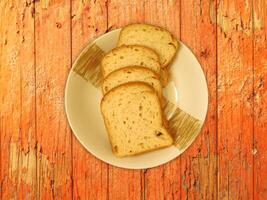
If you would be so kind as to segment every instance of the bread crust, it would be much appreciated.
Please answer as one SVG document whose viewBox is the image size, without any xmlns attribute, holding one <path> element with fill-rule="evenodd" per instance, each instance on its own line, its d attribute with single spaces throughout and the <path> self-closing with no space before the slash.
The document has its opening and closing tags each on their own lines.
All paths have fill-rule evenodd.
<svg viewBox="0 0 267 200">
<path fill-rule="evenodd" d="M 178 47 L 178 43 L 177 39 L 173 36 L 173 34 L 166 29 L 158 26 L 156 25 L 151 24 L 137 23 L 131 23 L 133 24 L 129 24 L 123 27 L 120 33 L 119 38 L 117 44 L 118 47 L 121 40 L 121 34 L 127 27 L 137 25 L 141 25 L 145 26 L 154 27 L 169 33 L 171 36 L 173 43 L 174 41 L 176 45 L 175 46 L 175 51 L 177 52 Z M 170 62 L 164 63 L 164 66 L 161 62 L 161 67 L 164 68 L 168 68 L 169 65 L 173 60 L 176 54 L 176 52 L 171 59 L 168 61 Z M 123 46 L 122 44 L 121 46 Z M 146 45 L 145 47 L 147 47 Z"/>
<path fill-rule="evenodd" d="M 148 72 L 152 72 L 156 78 L 160 80 L 160 78 L 159 74 L 158 74 L 154 71 L 146 67 L 135 65 L 131 65 L 133 66 L 129 66 L 117 69 L 112 72 L 105 78 L 104 78 L 103 82 L 109 78 L 111 76 L 116 73 L 117 73 L 122 70 L 128 70 L 133 68 L 134 69 L 141 69 Z M 102 93 L 104 93 L 104 90 L 102 86 Z M 132 80 L 131 82 L 133 82 Z"/>
<path fill-rule="evenodd" d="M 125 156 L 118 155 L 111 142 L 111 135 L 106 121 L 105 116 L 103 112 L 103 105 L 102 105 L 106 98 L 119 88 L 122 88 L 127 87 L 131 85 L 140 86 L 144 86 L 150 89 L 149 93 L 150 92 L 156 95 L 159 98 L 156 98 L 158 102 L 159 105 L 161 105 L 161 103 L 158 95 L 155 91 L 153 87 L 146 83 L 137 81 L 135 82 L 131 82 L 123 84 L 113 88 L 104 95 L 102 99 L 100 104 L 102 116 L 103 116 L 105 127 L 106 125 L 106 130 L 108 134 L 109 139 L 112 149 L 113 153 L 117 156 L 122 157 L 127 157 Z M 164 119 L 165 117 L 163 112 L 161 108 L 160 110 L 161 120 L 161 127 L 165 129 L 167 134 L 169 135 L 173 143 L 173 138 L 169 131 L 168 130 L 164 122 Z M 147 152 L 156 150 L 170 146 L 172 144 L 164 146 L 157 148 L 153 148 L 149 150 L 142 152 L 134 154 L 128 155 L 126 156 L 130 156 L 142 154 Z"/>
<path fill-rule="evenodd" d="M 108 79 L 112 75 L 116 73 L 121 70 L 128 70 L 131 68 L 141 68 L 147 71 L 152 71 L 155 76 L 160 80 L 163 86 L 167 85 L 163 80 L 168 79 L 169 66 L 173 61 L 176 55 L 179 44 L 178 40 L 167 30 L 161 27 L 156 26 L 151 24 L 133 23 L 134 24 L 129 24 L 122 29 L 118 40 L 117 47 L 112 50 L 105 55 L 115 53 L 122 48 L 134 48 L 136 47 L 146 49 L 148 50 L 157 56 L 156 62 L 159 63 L 160 69 L 158 73 L 149 68 L 142 66 L 133 65 L 120 68 L 115 70 L 110 73 L 105 77 L 104 81 Z M 152 86 L 147 83 L 140 81 L 132 81 L 130 82 L 121 84 L 109 90 L 103 97 L 100 104 L 101 110 L 108 135 L 112 148 L 112 150 L 115 155 L 120 157 L 137 155 L 152 151 L 170 146 L 172 144 L 168 145 L 159 147 L 153 147 L 150 149 L 143 152 L 135 153 L 123 152 L 129 155 L 119 155 L 115 148 L 112 144 L 112 139 L 109 126 L 111 125 L 106 121 L 110 118 L 105 118 L 103 110 L 103 102 L 115 91 L 120 88 L 129 87 L 130 85 L 141 86 L 145 86 L 149 90 L 143 90 L 157 96 L 155 106 L 157 102 L 161 107 L 158 112 L 162 119 L 156 118 L 162 122 L 157 122 L 157 126 L 163 131 L 164 129 L 164 134 L 168 134 L 173 143 L 173 138 L 172 134 L 168 131 L 168 122 L 163 111 L 162 104 L 164 98 L 160 96 Z M 155 49 L 150 48 L 149 45 L 145 46 L 138 44 L 129 45 L 119 44 L 122 38 L 121 37 L 122 33 L 130 26 L 136 25 L 142 25 L 144 29 L 148 29 L 152 31 L 151 28 L 157 28 L 160 30 L 154 30 L 157 31 L 161 30 L 165 33 L 159 33 L 164 37 L 164 41 L 167 41 L 166 46 L 169 44 L 169 47 L 166 47 L 166 52 L 165 50 L 165 45 L 164 49 L 157 49 L 161 46 L 154 46 L 152 42 L 151 46 L 155 47 Z M 103 63 L 103 59 L 101 62 L 101 71 L 104 75 Z M 105 111 L 106 114 L 110 112 L 110 104 Z M 165 38 L 166 33 L 170 34 L 171 37 Z M 160 55 L 154 50 L 160 50 L 158 51 L 162 54 L 160 58 Z M 132 43 L 139 42 L 134 39 Z M 163 69 L 166 73 L 162 74 Z M 153 32 L 154 35 L 158 32 Z M 104 92 L 103 87 L 102 88 L 102 92 Z M 149 44 L 151 43 L 143 43 L 145 44 Z M 158 36 L 154 38 L 159 38 Z M 164 45 L 166 44 L 164 43 L 161 44 Z M 129 35 L 126 36 L 129 37 Z"/>
<path fill-rule="evenodd" d="M 107 52 L 105 56 L 109 55 L 113 53 L 115 53 L 123 48 L 134 48 L 134 47 L 146 49 L 147 50 L 156 56 L 157 58 L 156 62 L 158 63 L 160 68 L 159 69 L 159 73 L 158 73 L 154 71 L 154 72 L 158 74 L 159 77 L 160 75 L 160 71 L 162 66 L 160 62 L 160 58 L 158 54 L 152 49 L 146 46 L 138 45 L 120 45 L 122 46 L 118 46 L 112 49 L 111 51 Z M 105 59 L 102 59 L 101 64 L 101 73 L 104 77 L 103 60 Z"/>
</svg>

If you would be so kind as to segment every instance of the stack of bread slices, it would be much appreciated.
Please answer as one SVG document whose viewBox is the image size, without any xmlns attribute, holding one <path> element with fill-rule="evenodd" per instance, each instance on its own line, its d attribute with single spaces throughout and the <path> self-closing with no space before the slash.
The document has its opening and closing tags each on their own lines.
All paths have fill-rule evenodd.
<svg viewBox="0 0 267 200">
<path fill-rule="evenodd" d="M 121 157 L 134 155 L 170 146 L 174 142 L 167 129 L 166 121 L 163 114 L 162 105 L 162 85 L 166 75 L 164 72 L 168 71 L 168 67 L 175 55 L 178 47 L 178 42 L 168 31 L 162 28 L 146 24 L 132 24 L 125 27 L 121 30 L 117 47 L 106 54 L 101 63 L 101 68 L 104 79 L 102 86 L 103 96 L 101 103 L 101 109 L 112 148 L 114 154 Z"/>
</svg>

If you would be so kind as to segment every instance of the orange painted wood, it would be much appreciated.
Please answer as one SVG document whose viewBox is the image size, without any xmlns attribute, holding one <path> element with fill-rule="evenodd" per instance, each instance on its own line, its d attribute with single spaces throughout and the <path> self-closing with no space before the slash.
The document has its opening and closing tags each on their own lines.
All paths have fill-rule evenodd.
<svg viewBox="0 0 267 200">
<path fill-rule="evenodd" d="M 142 170 L 130 170 L 118 168 L 113 166 L 109 165 L 108 196 L 109 199 L 114 199 L 118 200 L 131 199 L 136 200 L 143 199 L 143 189 L 144 185 L 143 172 Z M 119 28 L 126 25 L 131 22 L 140 22 L 144 20 L 143 15 L 144 17 L 144 9 L 142 1 L 134 1 L 126 0 L 128 1 L 115 0 L 111 0 L 107 2 L 108 14 L 108 30 L 112 29 Z"/>
<path fill-rule="evenodd" d="M 107 199 L 108 181 L 108 165 L 105 163 L 99 160 L 89 153 L 84 148 L 73 135 L 73 199 L 95 199 L 99 200 L 103 199 Z M 107 25 L 107 12 L 106 5 L 105 1 L 88 1 L 84 2 L 79 0 L 73 0 L 72 3 L 71 15 L 72 31 L 72 63 L 78 55 L 82 49 L 89 41 L 98 36 L 106 31 Z M 93 118 L 87 120 L 94 120 Z"/>
<path fill-rule="evenodd" d="M 267 199 L 267 142 L 266 138 L 267 134 L 267 94 L 266 90 L 267 82 L 267 2 L 263 0 L 255 0 L 253 4 L 253 9 L 254 13 L 253 16 L 254 38 L 253 36 L 254 54 L 254 141 L 254 147 L 252 152 L 254 156 L 254 200 L 262 200 Z"/>
<path fill-rule="evenodd" d="M 0 3 L 0 199 L 35 199 L 36 193 L 36 157 L 35 144 L 36 140 L 35 133 L 35 94 L 34 41 L 34 19 L 32 15 L 33 5 L 31 2 L 21 1 L 15 1 L 1 0 Z"/>
<path fill-rule="evenodd" d="M 152 24 L 163 27 L 170 31 L 173 35 L 179 39 L 180 35 L 180 12 L 181 10 L 180 1 L 174 0 L 167 1 L 163 0 L 152 0 L 148 1 L 144 1 L 144 12 L 145 18 L 143 22 L 149 23 Z"/>
<path fill-rule="evenodd" d="M 145 9 L 144 6 L 144 1 L 138 1 L 126 0 L 122 1 L 118 0 L 108 0 L 107 4 L 108 12 L 108 25 L 109 29 L 121 28 L 122 27 L 130 23 L 134 23 L 143 22 L 144 20 Z"/>
<path fill-rule="evenodd" d="M 217 165 L 216 155 L 217 149 L 217 134 L 216 117 L 217 113 L 216 111 L 217 107 L 216 92 L 216 58 L 216 1 L 186 0 L 181 0 L 181 41 L 190 47 L 200 62 L 207 79 L 209 92 L 209 108 L 204 127 L 194 143 L 181 156 L 181 199 L 216 199 L 217 195 L 217 179 L 216 175 Z"/>
<path fill-rule="evenodd" d="M 178 158 L 164 165 L 154 168 L 146 170 L 144 184 L 145 184 L 144 191 L 144 198 L 147 199 L 156 199 L 154 200 L 163 199 L 180 199 L 181 178 L 180 177 L 180 158 Z M 180 1 L 170 1 L 154 0 L 152 1 L 145 1 L 144 6 L 145 22 L 160 26 L 165 28 L 169 30 L 175 37 L 180 38 Z"/>
<path fill-rule="evenodd" d="M 266 138 L 267 128 L 267 94 L 266 90 L 267 80 L 267 5 L 265 0 L 228 1 L 218 0 L 205 1 L 181 0 L 148 0 L 138 1 L 100 0 L 92 1 L 42 0 L 38 1 L 22 0 L 0 0 L 0 185 L 0 199 L 158 199 L 267 199 L 267 142 Z M 207 78 L 209 90 L 209 111 L 204 128 L 194 144 L 180 157 L 162 166 L 146 170 L 126 170 L 108 165 L 97 159 L 85 150 L 72 133 L 67 122 L 64 110 L 64 94 L 65 82 L 72 63 L 83 47 L 93 38 L 105 32 L 134 22 L 145 22 L 165 27 L 189 46 L 199 59 Z"/>
<path fill-rule="evenodd" d="M 110 175 L 109 184 L 113 189 L 109 188 L 110 197 L 122 198 L 121 191 L 125 191 L 123 197 L 125 198 L 130 197 L 134 199 L 144 198 L 151 199 L 156 199 L 165 197 L 175 199 L 179 196 L 180 182 L 179 176 L 180 172 L 179 167 L 179 160 L 171 162 L 164 167 L 163 166 L 149 170 L 145 170 L 144 177 L 142 171 L 139 175 L 139 171 L 133 172 L 129 170 L 123 171 L 117 168 L 110 168 L 109 173 Z M 129 23 L 140 22 L 144 22 L 166 27 L 175 34 L 179 35 L 180 28 L 179 19 L 179 1 L 168 2 L 164 1 L 117 1 L 111 0 L 108 5 L 108 22 L 109 28 L 114 28 L 121 27 Z M 130 179 L 137 180 L 132 192 L 130 189 L 132 186 L 128 187 L 126 183 Z M 125 182 L 125 184 L 115 184 L 120 182 Z M 141 189 L 143 194 L 139 195 Z M 139 181 L 141 185 L 137 185 Z M 127 188 L 122 188 L 122 186 Z"/>
<path fill-rule="evenodd" d="M 37 139 L 38 143 L 37 156 L 37 178 L 38 183 L 37 192 L 37 198 L 44 199 L 72 199 L 72 164 L 71 139 L 72 135 L 65 115 L 64 106 L 64 91 L 66 79 L 71 65 L 71 54 L 70 1 L 58 0 L 56 1 L 37 1 L 35 4 L 35 37 L 36 59 L 36 97 Z"/>
<path fill-rule="evenodd" d="M 236 1 L 218 1 L 217 24 L 217 28 L 218 36 L 217 40 L 218 50 L 218 103 L 218 183 L 218 199 L 253 199 L 253 158 L 252 154 L 253 144 L 253 68 L 252 21 L 252 1 L 234 0 Z"/>
</svg>

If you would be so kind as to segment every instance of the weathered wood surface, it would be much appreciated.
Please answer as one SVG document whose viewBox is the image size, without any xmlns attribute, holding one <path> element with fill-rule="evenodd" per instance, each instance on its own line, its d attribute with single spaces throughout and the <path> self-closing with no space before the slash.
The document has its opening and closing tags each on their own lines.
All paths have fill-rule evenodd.
<svg viewBox="0 0 267 200">
<path fill-rule="evenodd" d="M 109 190 L 108 199 L 116 199 L 121 200 L 126 199 L 141 200 L 143 197 L 144 179 L 143 170 L 133 170 L 121 169 L 113 166 L 109 166 L 109 175 L 108 180 L 109 178 L 108 192 Z M 108 14 L 108 21 L 107 26 L 109 30 L 112 29 L 119 28 L 127 24 L 132 21 L 136 22 L 140 22 L 144 20 L 144 2 L 140 1 L 128 1 L 112 0 L 107 2 Z"/>
<path fill-rule="evenodd" d="M 73 166 L 73 199 L 93 199 L 102 200 L 107 199 L 108 177 L 108 165 L 99 160 L 85 150 L 78 141 L 73 134 L 73 144 L 72 148 L 73 154 L 72 162 Z M 85 45 L 92 39 L 106 31 L 107 23 L 107 16 L 106 1 L 88 1 L 72 0 L 71 3 L 72 8 L 71 11 L 71 18 L 72 30 L 71 34 L 72 48 L 72 62 L 73 62 Z"/>
<path fill-rule="evenodd" d="M 254 156 L 254 199 L 267 199 L 267 139 L 266 141 L 267 133 L 267 88 L 266 90 L 267 82 L 267 2 L 264 0 L 255 0 L 253 3 L 253 25 L 254 29 L 253 42 L 254 49 L 253 54 L 253 63 L 254 69 L 253 73 L 254 77 L 254 96 L 253 100 L 254 110 L 254 131 L 253 148 L 252 153 Z"/>
<path fill-rule="evenodd" d="M 70 6 L 69 1 L 58 0 L 56 1 L 35 1 L 35 53 L 36 63 L 35 67 L 36 71 L 36 108 L 37 162 L 37 198 L 44 199 L 64 198 L 68 199 L 72 198 L 72 150 L 71 133 L 66 118 L 64 108 L 64 93 L 65 83 L 71 63 L 71 42 Z"/>
<path fill-rule="evenodd" d="M 42 0 L 38 1 L 26 0 L 0 0 L 0 185 L 0 199 L 158 199 L 267 199 L 267 114 L 267 95 L 266 91 L 267 77 L 267 2 L 263 0 L 230 1 L 218 0 L 205 1 L 197 0 L 151 0 L 147 1 L 91 0 Z M 126 170 L 114 167 L 104 163 L 87 152 L 72 134 L 67 122 L 64 110 L 64 86 L 71 64 L 88 41 L 108 31 L 125 25 L 132 22 L 145 22 L 166 27 L 178 38 L 190 47 L 199 60 L 205 73 L 209 87 L 209 111 L 205 125 L 195 143 L 180 157 L 162 166 L 146 170 Z"/>
<path fill-rule="evenodd" d="M 217 145 L 216 108 L 217 105 L 216 84 L 217 79 L 216 74 L 216 55 L 217 57 L 216 48 L 216 1 L 186 0 L 181 0 L 181 40 L 190 47 L 197 57 L 203 68 L 208 83 L 209 95 L 209 110 L 205 125 L 202 130 L 201 133 L 193 144 L 181 157 L 181 199 L 215 199 L 217 195 L 217 177 L 216 173 L 217 169 L 217 161 L 216 156 L 217 148 L 216 143 Z"/>
<path fill-rule="evenodd" d="M 35 146 L 36 142 L 36 117 L 35 113 L 36 109 L 35 94 L 35 68 L 34 45 L 34 17 L 32 14 L 34 6 L 31 2 L 21 1 L 0 0 L 0 5 L 0 94 L 0 183 L 0 190 L 2 199 L 34 199 L 36 195 L 36 188 L 37 184 L 36 177 L 36 150 Z"/>
<path fill-rule="evenodd" d="M 253 146 L 253 45 L 252 41 L 253 37 L 252 24 L 252 1 L 234 0 L 236 1 L 218 1 L 217 18 L 217 62 L 218 83 L 217 87 L 218 99 L 218 199 L 253 199 L 253 156 L 252 152 Z"/>
</svg>

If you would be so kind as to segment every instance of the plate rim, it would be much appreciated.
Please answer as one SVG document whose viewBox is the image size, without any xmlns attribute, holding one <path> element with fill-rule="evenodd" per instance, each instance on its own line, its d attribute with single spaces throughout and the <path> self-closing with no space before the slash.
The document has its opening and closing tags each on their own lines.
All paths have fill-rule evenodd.
<svg viewBox="0 0 267 200">
<path fill-rule="evenodd" d="M 88 148 L 83 141 L 74 130 L 75 130 L 74 126 L 71 121 L 70 118 L 67 103 L 67 98 L 68 90 L 70 79 L 71 76 L 75 74 L 73 70 L 73 68 L 79 59 L 83 54 L 86 50 L 94 44 L 105 35 L 110 34 L 114 32 L 121 31 L 122 28 L 118 28 L 102 34 L 89 40 L 74 60 L 68 73 L 67 80 L 65 84 L 64 95 L 64 109 L 67 119 L 69 125 L 73 134 L 85 150 L 92 155 L 97 159 L 101 160 L 103 162 L 116 167 L 123 169 L 134 169 L 132 170 L 148 169 L 158 167 L 158 166 L 166 164 L 175 159 L 184 153 L 196 140 L 199 136 L 201 132 L 202 132 L 207 119 L 208 113 L 210 109 L 210 98 L 208 84 L 207 78 L 205 74 L 205 72 L 198 58 L 194 52 L 184 43 L 181 40 L 177 39 L 179 43 L 180 43 L 186 47 L 194 56 L 201 69 L 201 71 L 204 77 L 205 81 L 205 85 L 207 93 L 207 104 L 205 113 L 205 117 L 203 121 L 200 129 L 198 133 L 195 137 L 185 148 L 181 150 L 177 148 L 179 152 L 172 158 L 167 161 L 165 161 L 155 165 L 149 165 L 145 167 L 134 167 L 116 164 L 107 160 L 102 159 L 102 157 L 98 156 L 93 150 Z M 176 148 L 173 144 L 171 147 L 175 147 Z"/>
</svg>

